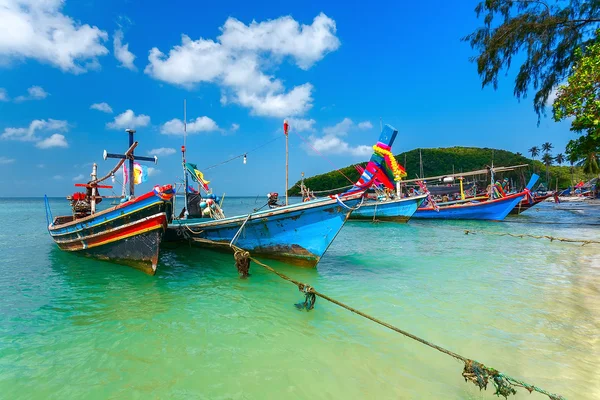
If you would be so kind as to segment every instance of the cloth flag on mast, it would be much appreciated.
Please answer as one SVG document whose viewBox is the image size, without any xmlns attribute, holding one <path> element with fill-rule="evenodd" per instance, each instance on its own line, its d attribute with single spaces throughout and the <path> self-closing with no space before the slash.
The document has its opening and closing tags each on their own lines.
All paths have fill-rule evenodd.
<svg viewBox="0 0 600 400">
<path fill-rule="evenodd" d="M 149 173 L 147 167 L 138 163 L 134 163 L 133 178 L 135 186 L 147 181 Z M 123 163 L 123 176 L 124 184 L 128 183 L 128 176 L 129 176 L 127 167 Z"/>
<path fill-rule="evenodd" d="M 210 191 L 209 190 L 208 184 L 211 182 L 205 179 L 204 178 L 203 173 L 197 169 L 197 164 L 187 163 L 185 165 L 187 169 L 191 176 L 192 180 L 202 185 L 206 191 Z"/>
</svg>

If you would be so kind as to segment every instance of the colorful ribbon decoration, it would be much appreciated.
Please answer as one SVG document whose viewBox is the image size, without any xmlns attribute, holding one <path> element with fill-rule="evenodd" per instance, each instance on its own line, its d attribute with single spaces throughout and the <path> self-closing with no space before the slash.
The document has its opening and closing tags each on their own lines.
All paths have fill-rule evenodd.
<svg viewBox="0 0 600 400">
<path fill-rule="evenodd" d="M 395 180 L 398 181 L 407 176 L 407 174 L 403 168 L 399 164 L 393 155 L 390 150 L 382 148 L 379 143 L 375 145 L 374 144 L 373 149 L 375 153 L 381 156 L 385 159 L 387 164 L 391 167 Z"/>
</svg>

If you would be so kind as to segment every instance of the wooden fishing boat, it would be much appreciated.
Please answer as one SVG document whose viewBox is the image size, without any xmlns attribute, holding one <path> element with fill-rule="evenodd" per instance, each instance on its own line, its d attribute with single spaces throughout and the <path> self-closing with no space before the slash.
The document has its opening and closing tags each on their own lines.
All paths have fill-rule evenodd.
<svg viewBox="0 0 600 400">
<path fill-rule="evenodd" d="M 234 245 L 262 257 L 280 260 L 292 264 L 308 266 L 316 266 L 342 228 L 349 217 L 361 201 L 365 191 L 371 186 L 372 180 L 355 185 L 350 191 L 342 194 L 269 209 L 235 217 L 224 218 L 215 202 L 209 205 L 210 198 L 198 207 L 189 203 L 191 196 L 186 192 L 186 210 L 180 214 L 183 218 L 176 218 L 169 224 L 165 241 L 186 241 L 196 246 L 220 249 L 229 249 Z M 387 125 L 381 135 L 377 145 L 389 146 L 398 132 Z M 365 171 L 370 171 L 371 179 L 380 171 L 382 157 L 374 152 Z M 199 171 L 193 170 L 192 178 L 202 176 Z M 182 147 L 183 164 L 191 165 L 185 162 L 185 147 Z M 195 209 L 200 211 L 195 215 L 189 212 Z M 189 171 L 184 169 L 186 180 Z M 187 188 L 187 180 L 183 183 Z"/>
<path fill-rule="evenodd" d="M 87 192 L 75 193 L 67 198 L 71 203 L 72 215 L 53 217 L 46 197 L 46 212 L 50 236 L 60 249 L 89 257 L 134 267 L 152 275 L 156 272 L 160 244 L 172 213 L 172 205 L 171 201 L 174 191 L 171 185 L 157 186 L 150 192 L 137 197 L 134 194 L 134 160 L 156 161 L 156 158 L 134 157 L 134 150 L 138 143 L 133 141 L 133 131 L 129 130 L 130 138 L 130 149 L 123 155 L 118 155 L 105 153 L 105 158 L 121 158 L 116 167 L 104 177 L 96 179 L 97 164 L 93 164 L 92 180 L 86 184 L 77 184 L 76 186 L 85 187 Z M 112 187 L 98 184 L 114 175 L 127 158 L 129 162 L 129 171 L 130 193 L 123 203 L 98 211 L 96 206 L 105 198 L 114 198 L 114 196 L 99 196 L 98 189 Z"/>
<path fill-rule="evenodd" d="M 427 197 L 427 194 L 409 197 L 378 200 L 365 200 L 361 206 L 350 215 L 350 220 L 373 220 L 397 222 L 406 222 L 411 218 Z"/>
<path fill-rule="evenodd" d="M 532 195 L 530 199 L 529 196 L 525 196 L 510 212 L 509 214 L 513 215 L 517 215 L 522 213 L 526 211 L 549 198 L 554 196 L 554 193 L 549 193 L 551 194 L 541 195 L 540 196 Z"/>
<path fill-rule="evenodd" d="M 525 190 L 499 198 L 493 199 L 454 201 L 456 202 L 444 203 L 430 204 L 417 210 L 413 218 L 420 219 L 458 219 L 502 221 L 508 214 L 529 192 L 540 177 L 534 173 Z"/>
<path fill-rule="evenodd" d="M 165 241 L 187 241 L 195 246 L 228 250 L 233 244 L 257 256 L 284 261 L 295 265 L 316 266 L 343 226 L 356 205 L 361 201 L 362 193 L 343 197 L 325 198 L 256 212 L 249 214 L 219 219 L 203 218 L 174 219 L 169 225 Z"/>
</svg>

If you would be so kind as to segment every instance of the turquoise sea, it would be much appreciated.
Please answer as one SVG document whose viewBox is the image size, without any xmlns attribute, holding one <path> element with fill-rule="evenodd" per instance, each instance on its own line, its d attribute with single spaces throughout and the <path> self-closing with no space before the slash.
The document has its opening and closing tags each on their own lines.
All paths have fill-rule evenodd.
<svg viewBox="0 0 600 400">
<path fill-rule="evenodd" d="M 156 277 L 128 268 L 60 252 L 48 237 L 42 199 L 0 199 L 0 399 L 403 399 L 494 399 L 493 390 L 482 391 L 462 379 L 462 363 L 318 298 L 314 311 L 296 311 L 294 304 L 303 299 L 296 287 L 252 263 L 248 280 L 239 279 L 231 255 L 182 246 L 163 253 Z M 407 224 L 355 222 L 346 225 L 316 269 L 304 269 L 269 260 L 268 264 L 334 298 L 460 354 L 570 399 L 600 399 L 600 247 L 483 234 L 465 235 L 462 230 L 540 234 L 562 237 L 600 240 L 600 205 L 544 203 L 520 216 L 510 217 L 503 223 L 471 222 L 412 221 Z M 228 216 L 263 205 L 264 198 L 227 198 L 224 207 Z M 53 199 L 54 213 L 69 211 L 65 199 Z M 516 399 L 546 399 L 519 389 Z"/>
</svg>

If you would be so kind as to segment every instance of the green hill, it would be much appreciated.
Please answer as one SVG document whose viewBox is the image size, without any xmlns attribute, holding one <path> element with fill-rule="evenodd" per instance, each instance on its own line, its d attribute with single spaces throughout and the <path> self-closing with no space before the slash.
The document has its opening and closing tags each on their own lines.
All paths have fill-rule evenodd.
<svg viewBox="0 0 600 400">
<path fill-rule="evenodd" d="M 541 177 L 541 181 L 545 183 L 545 166 L 539 161 L 534 161 L 522 155 L 504 150 L 486 148 L 466 147 L 453 147 L 449 148 L 439 148 L 421 149 L 423 164 L 423 171 L 425 176 L 434 176 L 462 172 L 466 172 L 481 169 L 491 164 L 493 158 L 494 166 L 506 166 L 524 164 L 530 164 Z M 349 185 L 349 181 L 336 170 L 304 179 L 305 185 L 314 191 L 321 191 L 339 188 Z M 419 148 L 395 156 L 399 163 L 404 166 L 408 174 L 408 179 L 416 178 L 419 173 Z M 564 188 L 571 185 L 571 170 L 569 166 L 550 166 L 550 187 L 555 187 L 557 177 L 559 187 Z M 353 164 L 339 170 L 354 182 L 358 179 L 359 175 Z M 300 195 L 300 180 L 290 188 L 290 195 Z M 517 183 L 521 181 L 521 172 L 512 172 L 502 176 L 513 177 Z M 575 180 L 584 179 L 581 169 L 577 167 L 573 170 Z M 528 178 L 531 174 L 533 168 L 529 167 L 521 170 Z M 359 164 L 365 166 L 366 162 Z"/>
</svg>

